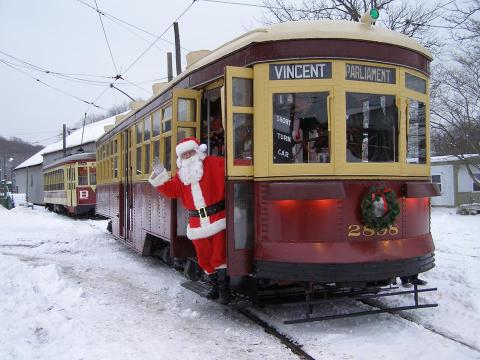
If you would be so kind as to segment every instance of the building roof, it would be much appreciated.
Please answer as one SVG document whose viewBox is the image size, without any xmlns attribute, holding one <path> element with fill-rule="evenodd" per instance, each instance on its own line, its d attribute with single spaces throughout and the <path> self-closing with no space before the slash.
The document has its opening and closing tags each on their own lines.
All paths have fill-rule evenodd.
<svg viewBox="0 0 480 360">
<path fill-rule="evenodd" d="M 432 156 L 431 159 L 431 163 L 438 162 L 451 162 L 460 161 L 460 160 L 457 156 L 453 155 L 445 155 L 441 156 Z M 478 154 L 465 154 L 463 155 L 465 158 L 469 158 L 479 156 Z"/>
<path fill-rule="evenodd" d="M 83 144 L 94 142 L 104 134 L 104 126 L 113 125 L 115 124 L 116 115 L 108 118 L 85 126 L 82 145 Z M 43 155 L 62 150 L 63 146 L 63 141 L 61 140 L 49 145 L 16 167 L 15 170 L 42 164 L 43 162 Z M 66 137 L 66 147 L 69 148 L 80 145 L 82 138 L 82 128 L 79 128 Z"/>
</svg>

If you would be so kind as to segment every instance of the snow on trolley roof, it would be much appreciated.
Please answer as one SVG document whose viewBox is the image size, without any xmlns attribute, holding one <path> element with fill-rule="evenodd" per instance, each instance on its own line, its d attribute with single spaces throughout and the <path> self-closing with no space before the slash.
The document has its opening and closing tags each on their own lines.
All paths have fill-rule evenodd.
<svg viewBox="0 0 480 360">
<path fill-rule="evenodd" d="M 117 115 L 105 119 L 85 126 L 83 137 L 83 144 L 89 143 L 95 141 L 105 133 L 104 127 L 110 125 L 115 125 L 115 120 Z M 63 146 L 62 140 L 59 141 L 47 146 L 15 168 L 15 170 L 27 167 L 38 165 L 43 163 L 43 155 L 57 151 L 62 150 Z M 80 145 L 82 137 L 82 128 L 79 128 L 66 137 L 66 147 L 69 148 Z"/>
</svg>

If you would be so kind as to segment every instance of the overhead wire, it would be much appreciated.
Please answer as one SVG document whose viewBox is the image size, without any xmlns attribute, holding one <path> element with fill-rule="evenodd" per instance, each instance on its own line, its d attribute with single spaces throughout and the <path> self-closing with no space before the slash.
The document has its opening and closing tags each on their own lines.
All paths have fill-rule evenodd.
<svg viewBox="0 0 480 360">
<path fill-rule="evenodd" d="M 20 63 L 16 63 L 3 59 L 2 60 L 7 63 L 13 66 L 30 70 L 46 74 L 60 79 L 83 84 L 95 86 L 102 86 L 109 85 L 115 77 L 113 76 L 88 75 L 89 76 L 94 76 L 100 78 L 110 79 L 110 81 L 105 81 L 86 79 L 74 76 L 71 76 L 76 74 L 71 73 L 69 74 L 49 70 L 25 61 L 16 57 L 5 52 L 0 50 L 0 53 L 13 59 Z M 167 77 L 162 78 L 149 80 L 133 81 L 118 82 L 118 84 L 126 86 L 151 82 L 162 79 L 166 79 Z M 87 74 L 77 74 L 86 76 Z"/>
<path fill-rule="evenodd" d="M 99 18 L 102 28 L 107 45 L 110 55 L 112 61 L 114 66 L 116 76 L 117 75 L 119 74 L 114 58 L 108 38 L 106 32 L 103 22 L 102 17 L 98 9 L 98 5 L 97 0 L 94 0 Z"/>
<path fill-rule="evenodd" d="M 176 22 L 182 18 L 191 8 L 197 0 L 193 0 L 175 19 L 149 46 L 123 71 L 120 75 L 124 81 L 123 76 L 154 46 L 162 37 L 173 25 Z M 101 92 L 93 102 L 97 101 L 107 92 L 108 88 Z M 115 84 L 118 79 L 117 78 L 112 81 L 109 87 L 111 87 Z M 78 0 L 76 1 L 82 1 Z"/>
<path fill-rule="evenodd" d="M 29 66 L 43 72 L 51 74 L 55 74 L 65 76 L 81 76 L 90 77 L 105 78 L 109 78 L 107 79 L 115 78 L 112 76 L 106 76 L 90 74 L 76 73 L 65 73 L 49 70 L 42 67 L 38 66 L 14 56 L 4 51 L 0 50 L 0 53 L 8 57 L 17 61 L 18 62 L 25 64 L 24 66 Z"/>
<path fill-rule="evenodd" d="M 108 18 L 113 21 L 114 20 L 128 26 L 145 33 L 153 37 L 157 39 L 158 35 L 153 33 L 138 26 L 128 22 L 113 15 L 108 13 L 103 10 L 98 10 L 94 7 L 91 5 L 81 0 L 75 0 L 78 2 L 88 7 L 93 10 L 98 12 L 102 15 Z M 172 45 L 175 43 L 162 37 L 160 39 Z M 184 47 L 180 47 L 186 51 L 190 51 L 190 50 Z"/>
<path fill-rule="evenodd" d="M 28 77 L 33 79 L 38 82 L 58 92 L 59 92 L 76 99 L 82 102 L 101 109 L 105 110 L 104 108 L 100 106 L 95 104 L 95 100 L 94 102 L 89 102 L 79 97 L 64 90 L 58 88 L 46 83 L 43 81 L 13 66 L 4 61 L 4 60 L 0 59 L 0 62 L 16 71 L 17 71 L 23 74 Z"/>
</svg>

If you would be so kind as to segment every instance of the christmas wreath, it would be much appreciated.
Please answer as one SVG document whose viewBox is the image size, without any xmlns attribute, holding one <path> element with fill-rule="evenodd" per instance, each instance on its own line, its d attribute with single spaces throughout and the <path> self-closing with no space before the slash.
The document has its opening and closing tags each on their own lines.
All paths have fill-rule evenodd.
<svg viewBox="0 0 480 360">
<path fill-rule="evenodd" d="M 372 186 L 365 194 L 362 199 L 361 207 L 362 209 L 363 223 L 378 231 L 379 230 L 387 228 L 393 224 L 400 211 L 399 205 L 396 201 L 396 194 L 392 189 L 385 187 L 380 187 Z"/>
</svg>

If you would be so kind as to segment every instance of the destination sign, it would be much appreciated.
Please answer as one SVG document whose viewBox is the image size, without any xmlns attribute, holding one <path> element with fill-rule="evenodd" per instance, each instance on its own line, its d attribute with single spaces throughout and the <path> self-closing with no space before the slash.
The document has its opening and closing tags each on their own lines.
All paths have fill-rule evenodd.
<svg viewBox="0 0 480 360">
<path fill-rule="evenodd" d="M 292 120 L 283 116 L 276 114 L 278 115 L 274 115 L 273 129 L 273 133 L 274 163 L 289 163 L 293 162 L 293 155 L 292 150 L 294 143 L 291 135 L 292 129 Z"/>
<path fill-rule="evenodd" d="M 269 67 L 269 80 L 289 80 L 312 79 L 325 79 L 332 78 L 332 67 L 331 63 L 328 62 L 324 63 L 285 64 L 271 64 Z"/>
<path fill-rule="evenodd" d="M 346 80 L 362 81 L 378 83 L 395 84 L 396 82 L 396 68 L 390 68 L 353 64 L 346 64 Z"/>
</svg>

